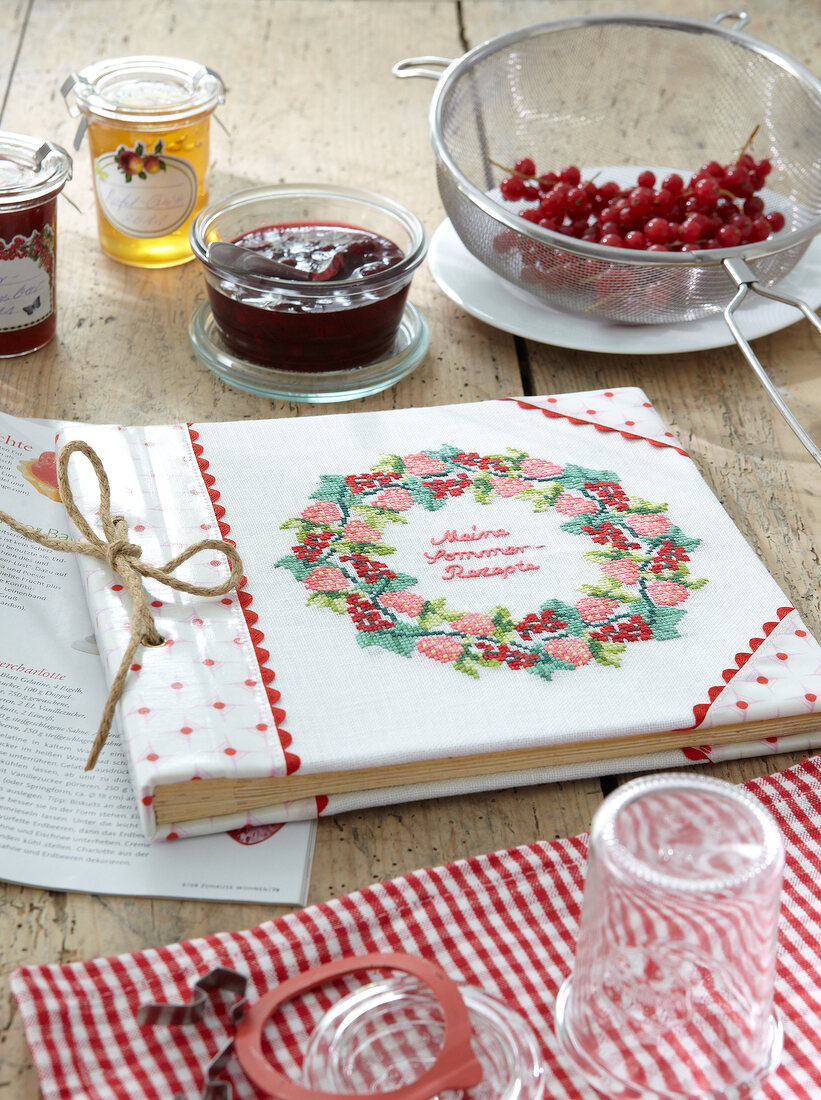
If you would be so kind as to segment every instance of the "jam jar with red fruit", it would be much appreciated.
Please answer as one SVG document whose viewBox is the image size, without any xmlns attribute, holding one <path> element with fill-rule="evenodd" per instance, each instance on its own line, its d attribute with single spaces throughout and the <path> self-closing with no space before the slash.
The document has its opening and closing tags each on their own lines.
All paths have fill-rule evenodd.
<svg viewBox="0 0 821 1100">
<path fill-rule="evenodd" d="M 55 268 L 57 229 L 57 197 L 71 175 L 73 161 L 62 147 L 40 138 L 0 130 L 0 358 L 29 354 L 44 346 L 54 337 L 56 324 Z"/>
<path fill-rule="evenodd" d="M 395 381 L 427 349 L 427 327 L 422 319 L 420 330 L 410 338 L 407 356 L 398 338 L 412 308 L 407 301 L 412 276 L 425 257 L 428 241 L 420 220 L 403 206 L 381 195 L 352 188 L 301 184 L 260 187 L 237 193 L 204 209 L 191 225 L 191 245 L 204 270 L 210 317 L 223 350 L 237 363 L 248 367 L 259 392 L 284 395 L 284 391 L 265 388 L 265 371 L 307 376 L 361 370 L 375 364 L 389 364 L 386 379 Z M 192 342 L 199 354 L 203 344 L 192 335 Z M 309 390 L 324 386 L 320 381 L 304 385 Z M 300 397 L 298 381 L 288 395 Z"/>
</svg>

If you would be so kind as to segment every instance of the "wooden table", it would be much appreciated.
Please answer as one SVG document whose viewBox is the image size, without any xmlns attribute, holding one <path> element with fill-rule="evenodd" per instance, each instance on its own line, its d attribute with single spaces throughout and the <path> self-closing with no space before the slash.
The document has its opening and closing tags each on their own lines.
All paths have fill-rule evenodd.
<svg viewBox="0 0 821 1100">
<path fill-rule="evenodd" d="M 212 133 L 211 195 L 216 197 L 259 182 L 310 181 L 338 182 L 380 190 L 414 209 L 432 233 L 443 217 L 426 123 L 432 83 L 394 80 L 389 67 L 401 57 L 425 54 L 455 57 L 486 38 L 526 23 L 580 13 L 654 10 L 709 20 L 720 6 L 712 0 L 655 0 L 272 0 L 106 0 L 8 0 L 0 6 L 0 128 L 49 137 L 70 148 L 75 130 L 58 90 L 67 73 L 101 58 L 151 52 L 199 59 L 222 74 L 230 91 Z M 637 384 L 646 390 L 742 531 L 817 635 L 821 637 L 818 574 L 821 522 L 818 469 L 782 423 L 735 348 L 651 357 L 594 354 L 520 340 L 475 320 L 445 298 L 424 267 L 413 282 L 412 298 L 431 322 L 431 346 L 425 364 L 393 390 L 336 409 L 378 409 Z M 88 152 L 78 152 L 69 194 L 80 210 L 61 203 L 58 337 L 49 347 L 28 358 L 0 361 L 0 404 L 12 414 L 134 424 L 320 415 L 324 408 L 271 402 L 227 388 L 194 359 L 187 340 L 187 321 L 205 289 L 194 264 L 165 271 L 142 271 L 112 262 L 98 248 Z M 425 865 L 585 829 L 604 794 L 618 781 L 593 779 L 351 813 L 320 822 L 310 901 L 319 901 Z M 63 894 L 9 885 L 0 887 L 0 951 L 4 973 L 16 965 L 55 962 L 127 951 L 220 930 L 246 928 L 279 912 L 272 907 Z M 809 431 L 821 442 L 821 340 L 804 320 L 756 343 L 756 351 Z M 758 0 L 749 31 L 821 71 L 821 29 L 816 0 Z M 0 1007 L 0 1097 L 34 1098 L 39 1092 L 10 995 Z M 790 765 L 800 757 L 784 755 L 706 769 L 733 782 Z"/>
</svg>

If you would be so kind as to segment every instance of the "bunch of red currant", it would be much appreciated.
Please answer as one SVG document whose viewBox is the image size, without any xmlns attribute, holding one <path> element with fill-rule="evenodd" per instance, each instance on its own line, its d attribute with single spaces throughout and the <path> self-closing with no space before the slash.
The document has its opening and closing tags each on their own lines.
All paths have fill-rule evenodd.
<svg viewBox="0 0 821 1100">
<path fill-rule="evenodd" d="M 765 203 L 759 194 L 772 167 L 768 159 L 755 160 L 749 153 L 742 153 L 735 161 L 723 165 L 714 160 L 704 164 L 686 183 L 679 173 L 670 173 L 659 183 L 651 170 L 640 171 L 635 186 L 623 189 L 615 181 L 596 183 L 594 179 L 584 182 L 579 167 L 573 164 L 557 172 L 538 173 L 534 161 L 528 157 L 519 160 L 500 185 L 501 196 L 509 202 L 527 204 L 516 211 L 524 219 L 567 236 L 613 247 L 659 252 L 726 248 L 764 240 L 784 227 L 785 219 L 780 211 L 765 212 Z M 501 234 L 495 245 L 502 252 L 515 244 L 512 234 Z"/>
</svg>

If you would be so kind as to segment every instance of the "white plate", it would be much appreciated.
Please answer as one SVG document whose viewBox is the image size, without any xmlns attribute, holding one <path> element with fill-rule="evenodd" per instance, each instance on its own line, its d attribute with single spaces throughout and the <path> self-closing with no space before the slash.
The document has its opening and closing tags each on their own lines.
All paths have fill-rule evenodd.
<svg viewBox="0 0 821 1100">
<path fill-rule="evenodd" d="M 732 345 L 734 340 L 721 314 L 697 321 L 666 324 L 633 326 L 554 309 L 500 277 L 475 258 L 462 243 L 448 218 L 437 229 L 431 242 L 428 258 L 430 270 L 439 287 L 455 302 L 473 316 L 495 327 L 525 338 L 566 348 L 616 354 L 662 354 L 704 350 Z M 797 309 L 752 294 L 736 314 L 741 330 L 749 340 L 781 330 L 803 318 Z M 777 291 L 802 298 L 815 310 L 821 305 L 821 237 L 816 237 L 798 264 L 778 285 Z"/>
</svg>

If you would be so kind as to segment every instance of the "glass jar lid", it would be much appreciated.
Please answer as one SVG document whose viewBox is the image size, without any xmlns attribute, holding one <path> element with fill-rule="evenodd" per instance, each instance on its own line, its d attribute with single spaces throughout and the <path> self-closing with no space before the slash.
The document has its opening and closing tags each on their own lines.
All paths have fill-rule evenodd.
<svg viewBox="0 0 821 1100">
<path fill-rule="evenodd" d="M 60 145 L 36 137 L 0 130 L 0 208 L 32 204 L 46 199 L 58 193 L 72 174 L 72 158 Z"/>
<path fill-rule="evenodd" d="M 225 89 L 221 76 L 202 64 L 184 59 L 149 55 L 137 55 L 101 61 L 69 75 L 61 89 L 64 98 L 73 90 L 74 104 L 69 103 L 69 112 L 74 115 L 80 114 L 124 122 L 143 123 L 170 123 L 212 111 L 224 101 Z"/>
</svg>

